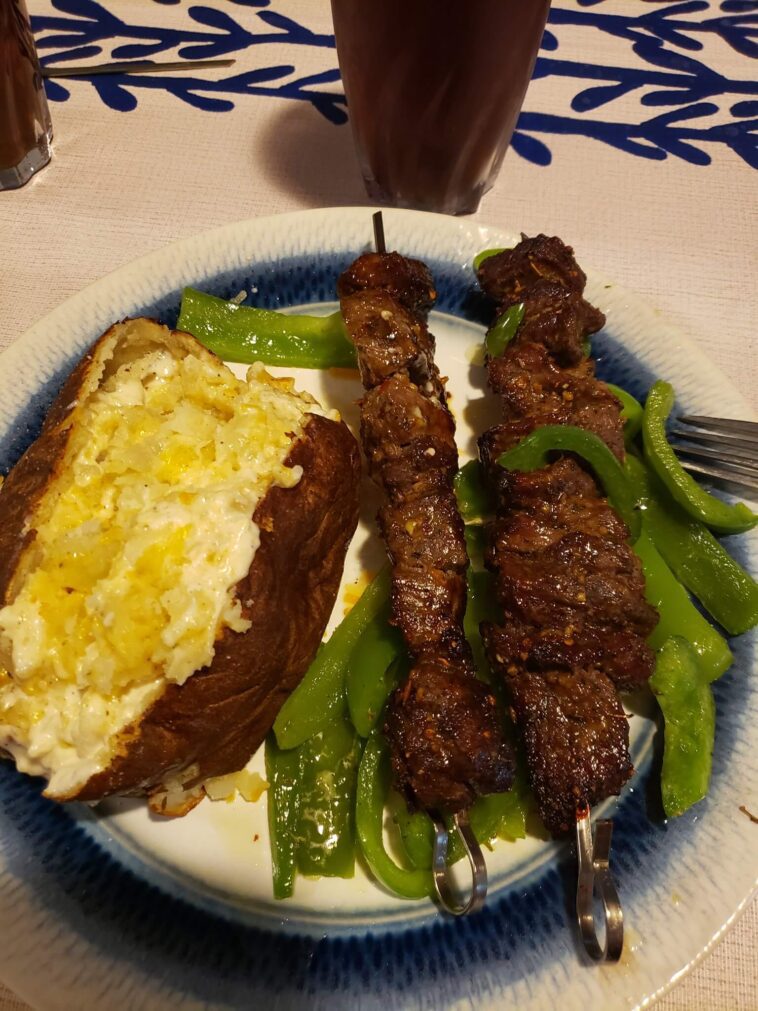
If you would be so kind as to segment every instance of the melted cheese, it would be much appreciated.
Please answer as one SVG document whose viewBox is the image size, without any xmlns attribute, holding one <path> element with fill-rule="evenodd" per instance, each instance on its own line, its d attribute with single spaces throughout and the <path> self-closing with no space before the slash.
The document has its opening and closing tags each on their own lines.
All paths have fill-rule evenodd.
<svg viewBox="0 0 758 1011">
<path fill-rule="evenodd" d="M 225 366 L 190 356 L 179 359 L 159 349 L 118 369 L 90 399 L 80 414 L 63 470 L 33 518 L 35 561 L 12 603 L 0 610 L 0 659 L 13 675 L 0 680 L 0 746 L 11 752 L 21 770 L 47 776 L 51 796 L 70 794 L 111 760 L 117 733 L 140 716 L 168 682 L 180 684 L 213 660 L 215 641 L 225 628 L 241 633 L 250 627 L 235 596 L 235 584 L 247 574 L 259 542 L 259 532 L 251 517 L 270 486 L 293 487 L 301 477 L 300 468 L 283 466 L 294 437 L 298 436 L 314 403 L 255 366 L 241 382 Z"/>
</svg>

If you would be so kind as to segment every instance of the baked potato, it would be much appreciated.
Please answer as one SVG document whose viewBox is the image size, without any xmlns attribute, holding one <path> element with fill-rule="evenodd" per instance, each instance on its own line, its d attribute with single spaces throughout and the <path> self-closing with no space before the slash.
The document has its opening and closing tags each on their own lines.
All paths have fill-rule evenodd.
<svg viewBox="0 0 758 1011">
<path fill-rule="evenodd" d="M 115 324 L 95 344 L 71 374 L 49 412 L 40 435 L 8 475 L 0 491 L 0 747 L 23 772 L 45 777 L 47 797 L 94 802 L 111 795 L 150 795 L 159 808 L 172 812 L 191 806 L 203 781 L 241 769 L 260 745 L 284 700 L 297 684 L 317 651 L 337 594 L 345 555 L 358 519 L 359 452 L 353 436 L 337 416 L 256 365 L 242 381 L 191 336 L 140 317 Z"/>
</svg>

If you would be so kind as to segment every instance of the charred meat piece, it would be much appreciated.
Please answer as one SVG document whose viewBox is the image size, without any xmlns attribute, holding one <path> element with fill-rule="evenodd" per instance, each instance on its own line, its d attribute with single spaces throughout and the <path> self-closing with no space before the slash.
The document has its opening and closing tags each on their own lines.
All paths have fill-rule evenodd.
<svg viewBox="0 0 758 1011">
<path fill-rule="evenodd" d="M 573 669 L 591 664 L 602 670 L 620 690 L 633 690 L 646 680 L 651 668 L 652 653 L 645 640 L 655 625 L 655 611 L 645 602 L 642 576 L 625 549 L 627 544 L 615 544 L 584 533 L 566 534 L 548 547 L 526 552 L 510 543 L 507 528 L 501 527 L 492 534 L 493 543 L 487 555 L 488 565 L 503 576 L 498 581 L 498 597 L 507 617 L 503 627 L 513 644 L 511 651 L 497 650 L 507 664 L 527 652 L 529 665 L 537 670 L 561 664 Z"/>
<path fill-rule="evenodd" d="M 382 480 L 381 470 L 387 460 L 396 457 L 398 452 L 419 444 L 419 439 L 431 440 L 426 448 L 430 468 L 438 467 L 437 453 L 430 450 L 437 445 L 454 447 L 454 421 L 444 402 L 431 395 L 413 381 L 406 372 L 398 372 L 379 386 L 369 390 L 361 404 L 361 434 L 370 469 Z M 453 467 L 457 467 L 457 450 Z"/>
<path fill-rule="evenodd" d="M 479 272 L 481 285 L 501 306 L 522 300 L 526 309 L 521 329 L 500 358 L 488 360 L 489 383 L 502 400 L 505 420 L 480 438 L 480 455 L 497 498 L 497 517 L 488 527 L 485 561 L 496 577 L 497 596 L 504 615 L 501 624 L 482 627 L 489 662 L 507 686 L 515 719 L 524 742 L 531 782 L 544 823 L 557 836 L 573 828 L 577 807 L 617 793 L 633 771 L 628 751 L 628 724 L 617 693 L 639 687 L 652 673 L 653 655 L 646 641 L 658 618 L 645 599 L 642 569 L 629 544 L 627 528 L 601 494 L 592 475 L 568 455 L 533 473 L 506 472 L 497 465 L 498 455 L 544 424 L 571 424 L 596 433 L 622 461 L 624 452 L 620 405 L 594 374 L 594 362 L 584 357 L 582 341 L 604 323 L 604 316 L 582 298 L 585 279 L 570 250 L 556 238 L 525 239 L 515 249 L 485 260 Z"/>
<path fill-rule="evenodd" d="M 506 669 L 513 664 L 526 666 L 532 672 L 548 671 L 556 669 L 573 670 L 596 669 L 603 672 L 618 690 L 632 690 L 639 687 L 639 673 L 649 661 L 649 647 L 640 637 L 626 629 L 606 629 L 587 626 L 542 629 L 516 621 L 510 621 L 506 624 L 489 629 L 487 642 L 494 654 L 499 655 Z"/>
<path fill-rule="evenodd" d="M 469 661 L 469 650 L 461 629 L 466 601 L 466 581 L 457 574 L 450 574 L 442 570 L 430 571 L 422 566 L 395 562 L 392 582 L 391 601 L 392 623 L 401 629 L 410 654 L 417 657 L 424 654 L 439 655 Z"/>
<path fill-rule="evenodd" d="M 644 599 L 636 610 L 635 603 L 641 591 L 637 571 L 625 550 L 626 544 L 615 544 L 597 536 L 585 533 L 566 533 L 551 545 L 532 551 L 525 551 L 519 546 L 511 547 L 508 536 L 508 525 L 495 522 L 491 547 L 486 556 L 487 563 L 498 571 L 507 571 L 507 579 L 498 582 L 498 595 L 502 606 L 519 618 L 541 628 L 572 625 L 582 621 L 585 615 L 599 610 L 606 625 L 626 625 L 637 609 L 641 617 L 648 615 Z"/>
<path fill-rule="evenodd" d="M 402 565 L 465 575 L 465 570 L 468 564 L 463 537 L 463 524 L 454 502 L 435 492 L 422 497 L 413 497 L 380 509 L 379 516 L 380 527 L 391 559 Z"/>
<path fill-rule="evenodd" d="M 467 808 L 477 796 L 509 789 L 514 765 L 510 745 L 504 740 L 500 715 L 486 686 L 477 679 L 463 628 L 468 560 L 463 525 L 456 504 L 452 483 L 458 464 L 453 418 L 447 407 L 444 388 L 434 362 L 434 341 L 424 322 L 435 293 L 426 267 L 395 254 L 364 254 L 340 279 L 338 286 L 347 331 L 354 342 L 366 393 L 361 406 L 361 435 L 370 473 L 385 494 L 378 519 L 392 564 L 391 620 L 402 632 L 413 664 L 409 675 L 388 702 L 385 732 L 389 742 L 396 785 L 413 804 L 427 810 L 442 809 L 455 812 Z"/>
<path fill-rule="evenodd" d="M 357 258 L 339 278 L 337 288 L 341 300 L 350 295 L 359 292 L 384 290 L 403 306 L 420 319 L 425 320 L 436 299 L 436 292 L 432 276 L 425 264 L 420 261 L 405 257 L 395 252 L 385 253 L 367 252 Z"/>
<path fill-rule="evenodd" d="M 402 373 L 423 387 L 427 393 L 439 398 L 443 396 L 443 389 L 434 360 L 434 341 L 423 319 L 414 315 L 385 290 L 371 290 L 344 297 L 341 301 L 341 307 L 348 333 L 359 335 L 356 348 L 363 386 L 369 390 L 397 373 Z"/>
<path fill-rule="evenodd" d="M 523 343 L 519 341 L 508 356 L 491 360 L 489 367 L 490 388 L 502 398 L 505 415 L 517 424 L 528 418 L 534 428 L 544 424 L 571 424 L 595 433 L 607 443 L 619 459 L 624 459 L 623 425 L 617 400 L 604 384 L 594 378 L 594 362 L 586 357 L 573 367 L 562 368 L 547 348 L 541 343 Z M 523 426 L 518 426 L 518 435 L 513 444 L 523 437 Z"/>
<path fill-rule="evenodd" d="M 582 294 L 586 283 L 586 276 L 574 259 L 573 250 L 556 237 L 548 237 L 542 234 L 529 238 L 522 234 L 522 241 L 514 248 L 486 258 L 478 268 L 478 279 L 482 289 L 500 308 L 523 300 L 525 291 L 544 279 L 555 282 L 568 291 Z"/>
<path fill-rule="evenodd" d="M 584 358 L 583 339 L 602 328 L 605 322 L 604 315 L 584 300 L 580 294 L 569 291 L 552 281 L 538 281 L 533 288 L 524 292 L 522 300 L 525 306 L 524 320 L 517 339 L 516 346 L 537 343 L 547 348 L 561 367 L 576 365 Z"/>
<path fill-rule="evenodd" d="M 593 805 L 618 792 L 633 772 L 628 750 L 629 738 L 628 721 L 612 683 L 601 672 L 590 669 L 574 671 L 558 670 L 536 673 L 520 670 L 508 677 L 512 708 L 524 745 L 531 783 L 542 819 L 549 831 L 557 836 L 571 832 L 575 823 L 577 806 L 585 802 Z"/>
<path fill-rule="evenodd" d="M 388 712 L 385 730 L 391 749 L 397 785 L 407 795 L 412 796 L 417 804 L 426 810 L 445 809 L 456 811 L 465 809 L 477 795 L 508 790 L 512 780 L 512 758 L 503 754 L 501 717 L 495 699 L 474 676 L 467 660 L 453 661 L 431 655 L 422 655 L 415 664 L 406 682 L 398 691 Z"/>
</svg>

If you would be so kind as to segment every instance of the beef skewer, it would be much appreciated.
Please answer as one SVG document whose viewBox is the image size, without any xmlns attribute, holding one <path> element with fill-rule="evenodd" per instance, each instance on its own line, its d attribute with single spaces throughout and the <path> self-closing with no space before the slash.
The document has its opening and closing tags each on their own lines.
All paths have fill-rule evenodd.
<svg viewBox="0 0 758 1011">
<path fill-rule="evenodd" d="M 389 745 L 395 784 L 411 805 L 431 813 L 438 828 L 436 854 L 443 853 L 434 878 L 441 886 L 440 900 L 452 912 L 469 911 L 483 901 L 482 876 L 485 868 L 465 815 L 476 796 L 509 790 L 515 768 L 512 751 L 503 736 L 501 718 L 493 694 L 477 679 L 471 653 L 463 631 L 468 557 L 452 484 L 458 463 L 453 419 L 448 408 L 444 385 L 434 361 L 434 340 L 425 322 L 436 295 L 431 276 L 423 263 L 381 250 L 360 256 L 341 276 L 337 284 L 343 318 L 356 351 L 365 393 L 361 406 L 361 437 L 370 472 L 384 494 L 377 519 L 392 563 L 391 622 L 401 630 L 412 663 L 409 675 L 389 699 L 384 730 Z M 443 880 L 445 831 L 440 811 L 454 813 L 475 874 L 474 901 L 462 907 L 455 905 Z"/>
<path fill-rule="evenodd" d="M 620 907 L 607 868 L 611 823 L 598 837 L 594 856 L 589 828 L 589 807 L 618 792 L 632 774 L 628 722 L 617 692 L 642 686 L 652 673 L 654 656 L 645 640 L 657 622 L 656 612 L 645 602 L 642 569 L 628 542 L 628 530 L 578 461 L 566 455 L 533 473 L 508 472 L 496 464 L 499 456 L 536 428 L 548 424 L 571 424 L 599 435 L 621 461 L 624 448 L 619 402 L 594 375 L 594 362 L 584 354 L 583 341 L 603 325 L 605 316 L 582 298 L 586 277 L 562 241 L 540 235 L 483 261 L 478 272 L 481 288 L 498 304 L 498 314 L 520 301 L 525 305 L 521 329 L 500 356 L 487 359 L 489 385 L 502 401 L 505 420 L 480 438 L 480 456 L 497 498 L 496 518 L 487 528 L 486 563 L 494 574 L 504 621 L 481 628 L 489 663 L 506 685 L 514 718 L 524 744 L 531 784 L 544 825 L 557 837 L 576 830 L 580 862 L 580 922 L 588 949 L 594 958 L 620 956 L 622 932 Z M 607 954 L 590 937 L 593 871 L 606 901 L 608 935 Z"/>
</svg>

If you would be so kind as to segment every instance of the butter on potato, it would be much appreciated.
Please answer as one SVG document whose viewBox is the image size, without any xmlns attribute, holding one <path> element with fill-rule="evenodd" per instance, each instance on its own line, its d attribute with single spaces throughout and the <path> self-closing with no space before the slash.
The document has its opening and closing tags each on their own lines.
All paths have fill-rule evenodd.
<svg viewBox="0 0 758 1011">
<path fill-rule="evenodd" d="M 259 592 L 238 592 L 253 567 L 263 538 L 277 539 L 278 513 L 261 507 L 275 488 L 286 511 L 289 501 L 306 507 L 302 537 L 320 536 L 320 547 L 306 560 L 311 568 L 328 565 L 327 594 L 318 594 L 320 629 L 312 650 L 285 650 L 280 658 L 285 684 L 259 682 L 262 703 L 275 713 L 285 696 L 280 687 L 304 673 L 303 652 L 314 652 L 329 613 L 357 508 L 357 453 L 351 435 L 308 397 L 254 365 L 243 382 L 192 337 L 140 318 L 115 325 L 99 341 L 64 388 L 38 440 L 0 488 L 0 513 L 16 523 L 22 547 L 0 563 L 0 666 L 9 673 L 0 683 L 0 743 L 22 771 L 46 777 L 48 795 L 60 799 L 83 795 L 98 776 L 103 792 L 151 792 L 190 767 L 201 778 L 238 771 L 260 742 L 259 714 L 249 704 L 243 710 L 257 725 L 246 752 L 244 742 L 226 740 L 219 754 L 197 763 L 204 736 L 201 713 L 173 714 L 164 697 L 211 673 L 222 679 L 229 663 L 218 644 L 251 650 L 250 634 L 257 636 L 259 650 L 269 645 L 254 612 L 264 605 Z M 320 459 L 319 439 L 326 433 L 338 480 L 336 508 L 329 501 L 328 461 Z M 161 699 L 160 725 L 152 728 L 151 761 L 166 768 L 145 768 L 144 732 Z M 247 673 L 237 670 L 230 691 L 256 692 L 255 662 Z M 333 518 L 337 557 L 319 525 Z M 48 469 L 42 485 L 29 491 L 42 463 Z M 294 448 L 308 445 L 302 462 L 293 458 Z M 322 488 L 314 490 L 312 469 L 316 463 Z M 120 770 L 114 782 L 107 781 L 113 763 Z M 269 682 L 274 675 L 269 659 L 263 663 Z M 130 776 L 128 754 L 139 760 Z M 224 699 L 227 720 L 234 708 Z M 288 621 L 286 612 L 269 620 Z M 225 734 L 236 738 L 234 723 Z"/>
</svg>

